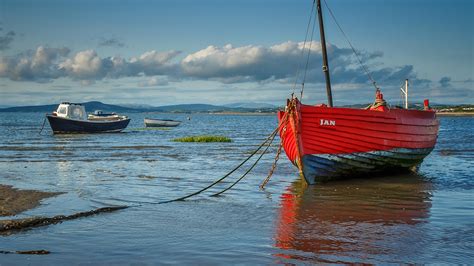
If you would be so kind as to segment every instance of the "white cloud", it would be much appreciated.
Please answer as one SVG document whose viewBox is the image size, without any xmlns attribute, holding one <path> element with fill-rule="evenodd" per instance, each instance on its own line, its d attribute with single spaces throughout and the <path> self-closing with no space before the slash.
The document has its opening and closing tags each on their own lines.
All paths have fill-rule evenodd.
<svg viewBox="0 0 474 266">
<path fill-rule="evenodd" d="M 174 85 L 195 83 L 202 81 L 218 84 L 222 89 L 227 90 L 222 99 L 235 92 L 232 88 L 243 88 L 253 84 L 253 90 L 268 90 L 275 87 L 281 88 L 286 87 L 290 90 L 295 80 L 296 69 L 300 68 L 300 78 L 296 84 L 300 85 L 306 56 L 303 49 L 303 43 L 289 41 L 269 46 L 251 45 L 236 47 L 229 44 L 221 47 L 212 45 L 196 52 L 185 55 L 181 61 L 176 60 L 180 52 L 173 50 L 161 52 L 153 50 L 128 59 L 120 56 L 102 57 L 94 50 L 84 50 L 71 54 L 68 48 L 53 48 L 41 46 L 34 50 L 11 56 L 0 56 L 0 77 L 10 82 L 21 81 L 31 81 L 41 83 L 62 79 L 75 81 L 88 86 L 99 80 L 103 86 L 109 79 L 121 79 L 121 84 L 128 78 L 134 78 L 132 87 L 144 87 L 165 86 L 172 80 Z M 382 88 L 392 91 L 395 98 L 399 92 L 399 86 L 405 78 L 409 78 L 416 90 L 417 96 L 424 97 L 432 95 L 441 98 L 440 94 L 454 98 L 455 94 L 448 96 L 446 91 L 438 91 L 436 86 L 449 85 L 452 93 L 458 88 L 457 93 L 462 93 L 466 96 L 472 96 L 472 88 L 468 88 L 466 93 L 461 88 L 472 87 L 472 78 L 464 82 L 449 81 L 449 76 L 437 82 L 419 79 L 412 65 L 387 67 L 376 60 L 384 55 L 379 52 L 361 52 L 361 59 L 365 64 L 371 66 L 372 75 Z M 337 98 L 365 97 L 372 95 L 370 82 L 349 49 L 329 45 L 328 49 L 333 83 Z M 321 69 L 321 49 L 319 41 L 305 44 L 307 50 L 311 45 L 311 53 L 306 80 L 307 97 L 318 98 L 319 94 L 311 94 L 310 90 L 316 91 L 323 86 L 324 78 Z M 186 89 L 199 91 L 194 85 Z M 363 89 L 369 91 L 367 95 L 360 94 Z M 279 91 L 276 95 L 282 95 L 287 92 Z"/>
<path fill-rule="evenodd" d="M 127 60 L 119 56 L 111 57 L 100 57 L 95 50 L 80 51 L 67 58 L 70 49 L 64 48 L 51 48 L 39 46 L 35 52 L 29 52 L 8 57 L 0 56 L 0 77 L 5 77 L 13 80 L 45 82 L 62 77 L 66 77 L 75 80 L 101 80 L 107 78 L 115 79 L 124 77 L 151 76 L 166 76 L 171 79 L 198 79 L 219 81 L 226 84 L 253 81 L 286 83 L 294 80 L 295 73 L 298 68 L 303 72 L 308 49 L 312 49 L 308 66 L 306 83 L 322 83 L 324 79 L 320 64 L 321 58 L 321 48 L 320 43 L 315 41 L 308 43 L 288 41 L 268 47 L 255 45 L 235 47 L 229 44 L 222 47 L 212 46 L 187 55 L 179 63 L 174 60 L 182 52 L 173 50 L 162 52 L 152 50 Z M 367 83 L 367 78 L 357 64 L 350 50 L 329 45 L 328 49 L 330 61 L 330 67 L 334 81 L 341 83 Z M 415 77 L 412 66 L 405 66 L 397 68 L 381 68 L 374 70 L 373 75 L 386 83 L 398 79 L 411 78 Z M 381 53 L 364 53 L 361 59 L 366 62 L 381 57 Z"/>
<path fill-rule="evenodd" d="M 61 70 L 54 64 L 55 61 L 68 55 L 70 51 L 68 48 L 52 48 L 40 46 L 34 51 L 30 51 L 10 57 L 4 56 L 0 57 L 0 77 L 6 77 L 16 81 L 30 81 L 45 82 L 51 79 L 55 79 L 60 77 L 63 75 Z"/>
<path fill-rule="evenodd" d="M 64 69 L 69 75 L 71 77 L 77 79 L 84 80 L 102 78 L 105 74 L 103 66 L 102 61 L 94 50 L 85 50 L 77 53 L 72 59 L 68 59 L 57 66 L 61 69 Z"/>
<path fill-rule="evenodd" d="M 141 87 L 147 87 L 164 86 L 169 84 L 169 83 L 167 78 L 162 76 L 155 76 L 143 82 L 140 82 L 138 85 Z"/>
<path fill-rule="evenodd" d="M 45 82 L 62 77 L 67 77 L 74 80 L 85 81 L 89 81 L 100 80 L 106 78 L 112 78 L 131 77 L 144 75 L 148 76 L 163 75 L 176 75 L 178 65 L 171 61 L 181 52 L 177 51 L 158 52 L 154 51 L 147 52 L 138 57 L 127 60 L 120 57 L 109 57 L 101 58 L 96 51 L 92 50 L 79 51 L 71 57 L 66 57 L 69 53 L 69 48 L 52 48 L 40 46 L 34 51 L 28 51 L 24 53 L 13 56 L 0 56 L 0 77 L 8 78 L 15 81 L 28 81 Z"/>
<path fill-rule="evenodd" d="M 320 62 L 322 59 L 320 43 L 315 41 L 307 43 L 288 41 L 268 47 L 251 45 L 239 47 L 228 45 L 221 47 L 211 46 L 186 56 L 181 62 L 182 71 L 187 77 L 216 80 L 226 83 L 274 80 L 283 82 L 294 79 L 296 71 L 299 67 L 301 74 L 305 67 L 308 50 L 311 50 L 306 82 L 320 82 L 324 80 Z M 330 68 L 340 82 L 366 82 L 367 78 L 360 69 L 350 49 L 339 48 L 334 45 L 329 45 L 328 50 L 330 61 Z M 379 53 L 365 53 L 360 57 L 367 62 L 383 55 Z"/>
</svg>

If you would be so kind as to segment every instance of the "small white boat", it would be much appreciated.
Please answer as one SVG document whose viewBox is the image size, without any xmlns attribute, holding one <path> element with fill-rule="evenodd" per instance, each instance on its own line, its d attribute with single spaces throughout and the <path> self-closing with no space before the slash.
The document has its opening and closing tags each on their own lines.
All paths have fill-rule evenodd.
<svg viewBox="0 0 474 266">
<path fill-rule="evenodd" d="M 181 121 L 166 119 L 159 119 L 145 118 L 144 121 L 146 127 L 174 127 L 178 126 L 181 122 Z"/>
</svg>

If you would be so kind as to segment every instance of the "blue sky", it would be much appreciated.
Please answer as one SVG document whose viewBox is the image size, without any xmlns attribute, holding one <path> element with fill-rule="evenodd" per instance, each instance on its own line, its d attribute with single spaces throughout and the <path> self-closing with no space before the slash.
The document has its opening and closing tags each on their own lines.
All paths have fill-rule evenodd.
<svg viewBox="0 0 474 266">
<path fill-rule="evenodd" d="M 95 100 L 111 103 L 125 103 L 159 105 L 190 103 L 222 104 L 247 101 L 271 103 L 281 105 L 292 91 L 297 67 L 305 63 L 301 53 L 312 2 L 308 0 L 259 0 L 229 1 L 219 0 L 119 1 L 0 0 L 0 106 L 16 105 L 48 104 L 66 100 L 80 102 Z M 410 99 L 417 101 L 427 98 L 436 103 L 474 103 L 474 0 L 326 0 L 387 98 L 393 105 L 401 102 L 399 87 L 406 77 L 412 82 Z M 335 104 L 367 103 L 373 101 L 373 88 L 350 51 L 349 47 L 325 9 L 324 14 L 333 84 Z M 324 80 L 321 71 L 319 36 L 317 29 L 314 35 L 303 100 L 306 104 L 325 102 Z"/>
</svg>

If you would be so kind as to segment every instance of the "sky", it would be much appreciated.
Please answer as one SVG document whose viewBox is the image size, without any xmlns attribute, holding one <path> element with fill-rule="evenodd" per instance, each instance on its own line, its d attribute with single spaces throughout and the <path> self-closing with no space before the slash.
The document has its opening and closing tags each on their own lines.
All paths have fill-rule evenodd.
<svg viewBox="0 0 474 266">
<path fill-rule="evenodd" d="M 96 100 L 111 104 L 164 105 L 193 103 L 222 104 L 241 102 L 256 102 L 283 105 L 294 90 L 299 97 L 304 77 L 303 102 L 309 104 L 326 103 L 325 80 L 321 68 L 321 46 L 317 24 L 312 38 L 312 0 L 164 0 L 160 1 L 128 0 L 0 0 L 0 106 L 52 104 L 63 101 L 82 102 Z M 406 78 L 410 80 L 409 100 L 417 103 L 428 97 L 432 103 L 455 104 L 474 104 L 474 0 L 323 0 L 323 12 L 334 101 L 335 105 L 368 103 L 374 100 L 374 88 L 358 60 L 362 62 L 383 92 L 387 101 L 392 104 L 401 104 L 400 87 Z M 327 5 L 357 51 L 358 59 L 331 17 Z"/>
</svg>

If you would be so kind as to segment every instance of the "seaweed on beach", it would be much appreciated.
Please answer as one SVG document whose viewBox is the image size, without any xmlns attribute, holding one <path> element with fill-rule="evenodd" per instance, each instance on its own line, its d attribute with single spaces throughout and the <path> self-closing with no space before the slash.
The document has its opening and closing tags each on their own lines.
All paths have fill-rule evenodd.
<svg viewBox="0 0 474 266">
<path fill-rule="evenodd" d="M 16 231 L 23 230 L 60 223 L 64 221 L 71 220 L 94 215 L 102 213 L 106 213 L 124 209 L 129 207 L 127 206 L 115 206 L 113 207 L 104 207 L 89 211 L 76 213 L 71 215 L 59 215 L 52 217 L 35 217 L 20 219 L 8 220 L 4 220 L 0 221 L 0 234 L 10 234 Z"/>
</svg>

